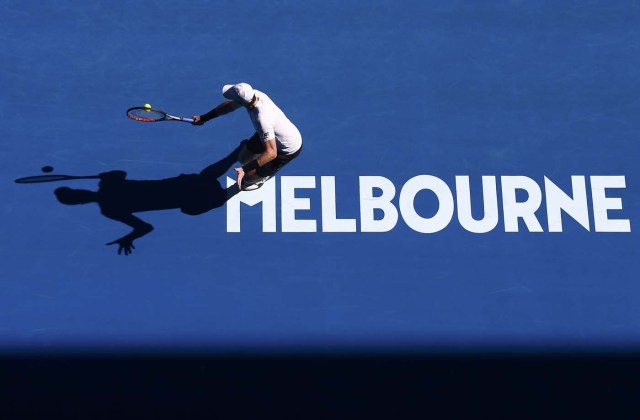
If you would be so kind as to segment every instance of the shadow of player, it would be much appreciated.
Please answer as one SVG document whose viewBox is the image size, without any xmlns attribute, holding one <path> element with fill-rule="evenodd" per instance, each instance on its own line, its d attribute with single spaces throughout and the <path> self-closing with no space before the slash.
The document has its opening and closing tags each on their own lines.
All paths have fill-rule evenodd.
<svg viewBox="0 0 640 420">
<path fill-rule="evenodd" d="M 218 179 L 228 171 L 237 160 L 238 154 L 241 149 L 242 144 L 225 158 L 207 167 L 198 174 L 182 174 L 176 177 L 158 180 L 127 180 L 125 171 L 115 170 L 100 174 L 99 190 L 95 191 L 62 187 L 55 190 L 56 197 L 63 204 L 72 205 L 97 203 L 103 215 L 109 218 L 123 223 L 133 228 L 130 233 L 106 245 L 119 245 L 118 254 L 129 255 L 134 248 L 133 241 L 153 231 L 153 226 L 132 214 L 135 213 L 158 210 L 177 209 L 188 215 L 200 215 L 216 208 L 223 206 L 226 201 L 238 193 L 240 188 L 235 184 L 228 188 L 223 188 Z"/>
</svg>

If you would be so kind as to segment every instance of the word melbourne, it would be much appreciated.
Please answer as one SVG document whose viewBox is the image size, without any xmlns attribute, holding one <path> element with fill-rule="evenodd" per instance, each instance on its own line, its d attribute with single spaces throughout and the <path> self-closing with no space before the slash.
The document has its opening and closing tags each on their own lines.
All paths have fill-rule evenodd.
<svg viewBox="0 0 640 420">
<path fill-rule="evenodd" d="M 571 188 L 562 189 L 545 176 L 542 185 L 527 176 L 499 176 L 501 200 L 498 199 L 497 176 L 481 176 L 473 201 L 469 176 L 455 176 L 455 188 L 451 188 L 444 180 L 431 175 L 419 175 L 408 180 L 399 188 L 390 180 L 381 176 L 359 176 L 359 211 L 353 211 L 352 218 L 337 218 L 336 179 L 331 176 L 314 176 L 284 176 L 269 181 L 259 190 L 237 194 L 227 201 L 227 232 L 241 232 L 241 214 L 248 206 L 262 205 L 262 232 L 276 232 L 278 215 L 276 203 L 280 199 L 280 232 L 387 232 L 395 228 L 401 218 L 410 229 L 420 233 L 436 233 L 448 227 L 453 221 L 456 213 L 459 225 L 471 233 L 486 233 L 496 229 L 502 215 L 504 232 L 518 232 L 522 228 L 532 232 L 559 232 L 563 232 L 563 213 L 567 215 L 564 221 L 578 224 L 587 231 L 604 232 L 631 232 L 631 222 L 624 218 L 621 194 L 626 185 L 625 176 L 590 176 L 588 192 L 586 176 L 571 176 Z M 437 200 L 435 214 L 420 214 L 415 205 L 418 193 L 426 192 Z M 312 209 L 309 194 L 319 193 L 321 208 Z M 234 180 L 227 178 L 227 186 L 233 185 Z M 349 209 L 340 209 L 348 214 Z M 280 194 L 276 193 L 278 183 Z"/>
</svg>

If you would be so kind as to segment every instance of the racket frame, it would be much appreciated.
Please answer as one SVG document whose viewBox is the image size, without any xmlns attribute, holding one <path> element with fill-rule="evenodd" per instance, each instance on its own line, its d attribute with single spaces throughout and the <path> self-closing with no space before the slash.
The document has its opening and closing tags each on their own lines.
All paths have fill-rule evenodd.
<svg viewBox="0 0 640 420">
<path fill-rule="evenodd" d="M 174 121 L 178 121 L 182 122 L 193 123 L 195 119 L 184 117 L 171 115 L 161 110 L 152 108 L 140 107 L 135 107 L 129 108 L 126 112 L 127 117 L 133 120 L 141 122 L 151 122 Z M 134 110 L 153 111 L 159 113 L 163 115 L 163 117 L 159 119 L 146 119 L 129 113 Z"/>
</svg>

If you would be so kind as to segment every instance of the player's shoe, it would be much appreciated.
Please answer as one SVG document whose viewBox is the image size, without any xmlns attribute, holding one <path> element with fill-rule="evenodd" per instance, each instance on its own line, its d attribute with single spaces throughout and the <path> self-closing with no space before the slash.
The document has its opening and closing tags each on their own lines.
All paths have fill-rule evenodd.
<svg viewBox="0 0 640 420">
<path fill-rule="evenodd" d="M 241 191 L 252 191 L 261 188 L 264 183 L 271 178 L 270 176 L 261 179 L 256 182 L 252 183 L 245 183 L 243 179 Z"/>
</svg>

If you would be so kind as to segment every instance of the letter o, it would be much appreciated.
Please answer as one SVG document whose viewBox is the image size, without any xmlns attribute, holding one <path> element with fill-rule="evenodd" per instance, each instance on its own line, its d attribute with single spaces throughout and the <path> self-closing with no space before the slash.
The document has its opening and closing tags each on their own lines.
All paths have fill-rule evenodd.
<svg viewBox="0 0 640 420">
<path fill-rule="evenodd" d="M 438 178 L 430 175 L 420 175 L 410 179 L 402 188 L 399 198 L 399 205 L 402 216 L 404 220 L 411 229 L 421 233 L 435 233 L 445 228 L 450 222 L 453 216 L 454 210 L 454 200 L 451 191 L 445 182 Z M 437 197 L 439 204 L 438 210 L 434 216 L 430 218 L 424 218 L 417 213 L 414 206 L 415 197 L 418 192 L 426 189 L 433 191 Z"/>
</svg>

